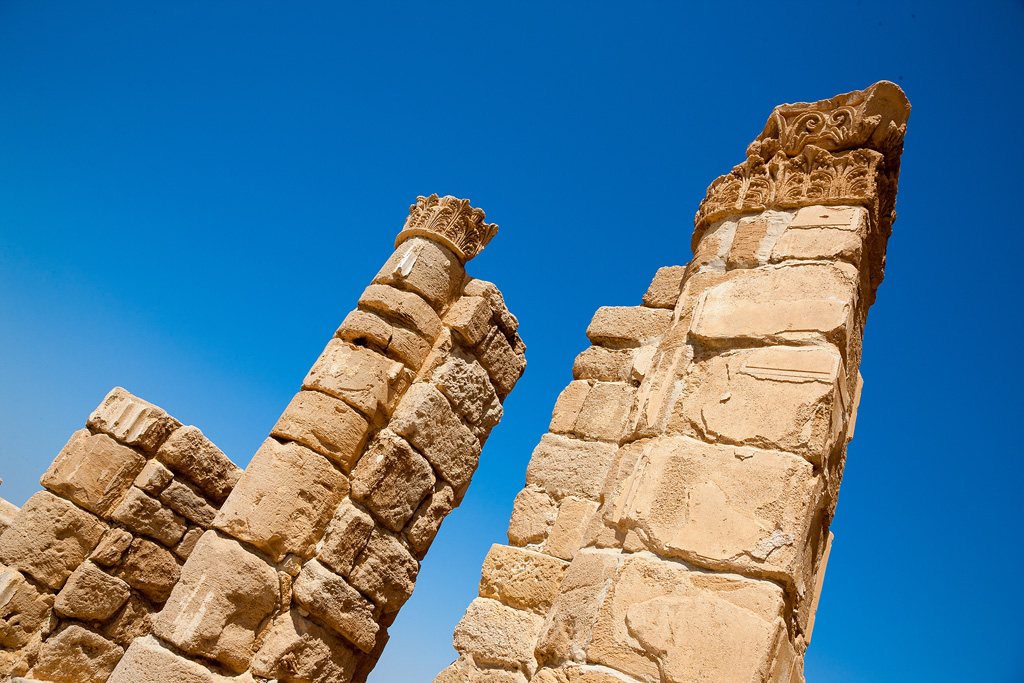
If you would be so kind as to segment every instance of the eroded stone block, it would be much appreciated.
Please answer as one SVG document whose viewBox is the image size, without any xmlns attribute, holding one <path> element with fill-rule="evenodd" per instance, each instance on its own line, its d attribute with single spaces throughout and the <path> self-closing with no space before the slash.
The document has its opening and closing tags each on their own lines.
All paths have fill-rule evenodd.
<svg viewBox="0 0 1024 683">
<path fill-rule="evenodd" d="M 277 617 L 253 661 L 252 670 L 256 675 L 274 679 L 287 683 L 348 683 L 352 678 L 358 663 L 357 653 L 341 639 L 328 630 L 300 616 L 293 610 Z"/>
<path fill-rule="evenodd" d="M 145 465 L 145 459 L 130 448 L 121 445 L 105 434 L 91 434 L 87 429 L 75 432 L 39 482 L 48 489 L 101 516 L 106 516 L 122 497 Z"/>
<path fill-rule="evenodd" d="M 349 575 L 350 583 L 361 592 L 371 598 L 377 606 L 387 613 L 397 611 L 412 594 L 419 568 L 419 564 L 396 536 L 375 528 L 362 552 L 357 558 Z"/>
<path fill-rule="evenodd" d="M 375 525 L 370 515 L 360 510 L 346 500 L 339 507 L 330 523 L 318 553 L 319 560 L 341 575 L 347 576 L 351 570 L 356 558 L 362 551 L 370 537 Z"/>
<path fill-rule="evenodd" d="M 17 649 L 25 646 L 49 616 L 55 597 L 38 590 L 22 576 L 18 570 L 0 566 L 0 647 Z"/>
<path fill-rule="evenodd" d="M 412 237 L 403 242 L 372 281 L 376 284 L 389 284 L 397 288 L 414 292 L 422 296 L 438 311 L 443 311 L 457 294 L 465 276 L 465 272 L 457 257 L 447 248 L 431 240 L 421 237 Z"/>
<path fill-rule="evenodd" d="M 99 635 L 73 623 L 47 639 L 40 648 L 38 658 L 28 675 L 33 678 L 37 678 L 54 683 L 105 683 L 124 652 L 122 648 Z"/>
<path fill-rule="evenodd" d="M 123 524 L 137 534 L 147 535 L 170 547 L 179 541 L 187 529 L 187 523 L 184 517 L 179 515 L 156 499 L 133 486 L 109 517 L 113 520 Z"/>
<path fill-rule="evenodd" d="M 682 281 L 686 270 L 686 266 L 667 266 L 659 269 L 643 298 L 643 304 L 647 307 L 673 309 L 679 296 Z"/>
<path fill-rule="evenodd" d="M 498 394 L 503 397 L 510 393 L 525 370 L 526 364 L 525 357 L 514 350 L 502 331 L 497 328 L 491 328 L 490 332 L 476 348 L 475 352 L 482 366 L 486 369 L 494 384 Z"/>
<path fill-rule="evenodd" d="M 359 300 L 359 306 L 384 315 L 392 320 L 399 322 L 422 336 L 428 343 L 432 343 L 440 334 L 442 323 L 434 309 L 419 295 L 384 285 L 371 285 L 364 290 Z"/>
<path fill-rule="evenodd" d="M 580 546 L 588 523 L 598 507 L 597 502 L 569 496 L 560 501 L 557 517 L 550 531 L 544 546 L 545 552 L 563 560 L 572 560 Z"/>
<path fill-rule="evenodd" d="M 458 299 L 445 316 L 444 322 L 457 336 L 459 341 L 467 348 L 475 347 L 484 340 L 491 328 L 491 322 L 492 312 L 487 302 L 483 297 L 469 296 L 463 296 Z"/>
<path fill-rule="evenodd" d="M 486 299 L 498 325 L 507 335 L 513 335 L 518 330 L 518 321 L 515 316 L 510 313 L 504 301 L 503 296 L 497 286 L 490 282 L 474 278 L 467 278 L 463 288 L 463 295 L 468 296 L 478 296 Z"/>
<path fill-rule="evenodd" d="M 514 609 L 489 598 L 477 598 L 472 602 L 463 618 L 455 628 L 454 643 L 456 650 L 463 654 L 470 654 L 477 664 L 504 666 L 532 673 L 536 667 L 533 651 L 535 640 L 544 622 L 543 618 L 529 611 Z"/>
<path fill-rule="evenodd" d="M 211 525 L 217 510 L 203 498 L 197 494 L 187 485 L 180 481 L 174 481 L 159 494 L 159 499 L 174 511 L 202 527 L 207 528 Z"/>
<path fill-rule="evenodd" d="M 372 312 L 356 309 L 349 313 L 336 332 L 337 337 L 358 346 L 371 348 L 412 368 L 418 368 L 430 352 L 430 345 L 416 333 L 397 325 L 393 325 L 386 319 Z"/>
<path fill-rule="evenodd" d="M 405 536 L 417 557 L 422 559 L 437 533 L 443 520 L 452 510 L 455 505 L 455 493 L 451 486 L 445 482 L 440 481 L 435 484 L 433 492 L 420 506 L 414 514 L 405 532 Z"/>
<path fill-rule="evenodd" d="M 573 377 L 578 380 L 583 379 L 612 382 L 630 382 L 635 349 L 608 349 L 601 346 L 591 346 L 579 354 L 574 361 L 573 370 Z"/>
<path fill-rule="evenodd" d="M 90 562 L 84 562 L 71 575 L 58 595 L 54 607 L 59 614 L 83 621 L 106 621 L 128 600 L 131 590 L 125 582 L 105 572 Z"/>
<path fill-rule="evenodd" d="M 108 434 L 120 441 L 148 452 L 155 451 L 167 436 L 181 425 L 176 419 L 167 415 L 163 409 L 136 397 L 121 387 L 115 387 L 88 419 L 88 426 L 94 430 Z"/>
<path fill-rule="evenodd" d="M 498 600 L 507 605 L 544 615 L 550 607 L 557 594 L 568 563 L 545 554 L 494 543 L 484 561 L 480 585 L 480 596 Z"/>
<path fill-rule="evenodd" d="M 135 479 L 134 484 L 136 487 L 154 496 L 158 495 L 173 479 L 173 473 L 163 465 L 157 459 L 152 459 L 147 461 L 139 475 Z"/>
<path fill-rule="evenodd" d="M 547 433 L 533 452 L 526 474 L 526 483 L 540 487 L 556 498 L 573 495 L 594 500 L 598 499 L 605 476 L 614 456 L 616 446 L 606 443 L 581 441 Z"/>
<path fill-rule="evenodd" d="M 231 679 L 214 674 L 206 667 L 178 655 L 161 645 L 159 641 L 151 636 L 146 636 L 133 641 L 118 664 L 107 683 L 228 683 Z"/>
<path fill-rule="evenodd" d="M 592 638 L 593 629 L 599 609 L 617 571 L 620 555 L 612 552 L 585 550 L 578 553 L 565 572 L 559 591 L 549 612 L 544 630 L 538 639 L 537 652 L 545 661 L 585 661 L 587 648 Z"/>
<path fill-rule="evenodd" d="M 132 595 L 118 613 L 109 622 L 103 630 L 103 634 L 109 639 L 126 648 L 130 646 L 136 638 L 143 638 L 149 635 L 152 631 L 151 615 L 155 612 L 155 608 L 143 598 L 137 595 Z"/>
<path fill-rule="evenodd" d="M 378 625 L 374 618 L 374 606 L 342 578 L 315 560 L 311 560 L 304 565 L 293 585 L 293 597 L 296 602 L 307 609 L 311 614 L 346 638 L 364 652 L 370 652 L 375 645 Z"/>
<path fill-rule="evenodd" d="M 129 548 L 125 559 L 117 574 L 127 583 L 155 603 L 160 604 L 166 601 L 179 578 L 181 567 L 173 554 L 165 548 L 144 538 L 135 538 Z"/>
<path fill-rule="evenodd" d="M 340 339 L 332 339 L 304 379 L 302 388 L 320 391 L 339 398 L 369 418 L 388 413 L 407 385 L 403 365 L 369 349 L 353 345 Z"/>
<path fill-rule="evenodd" d="M 351 486 L 352 499 L 365 505 L 388 528 L 396 532 L 401 531 L 435 483 L 434 473 L 429 463 L 403 439 L 386 429 L 375 437 L 367 451 L 352 471 Z"/>
<path fill-rule="evenodd" d="M 116 528 L 109 528 L 103 535 L 99 543 L 89 557 L 92 561 L 104 566 L 112 566 L 118 564 L 133 539 L 132 534 L 122 529 Z"/>
<path fill-rule="evenodd" d="M 343 401 L 316 391 L 303 391 L 296 394 L 271 432 L 271 436 L 295 441 L 312 449 L 329 458 L 345 472 L 349 471 L 362 452 L 370 427 L 366 418 Z"/>
<path fill-rule="evenodd" d="M 170 468 L 186 477 L 201 491 L 216 504 L 221 504 L 230 492 L 243 471 L 228 459 L 226 455 L 203 435 L 197 427 L 187 426 L 175 431 L 158 451 L 156 457 Z"/>
<path fill-rule="evenodd" d="M 557 515 L 557 505 L 546 491 L 540 488 L 528 487 L 520 491 L 515 498 L 508 533 L 509 542 L 514 545 L 521 546 L 544 541 Z"/>
<path fill-rule="evenodd" d="M 586 331 L 587 336 L 593 344 L 615 348 L 632 347 L 640 346 L 646 341 L 660 336 L 668 329 L 672 318 L 672 311 L 668 310 L 643 307 L 610 307 L 606 306 L 598 309 Z"/>
<path fill-rule="evenodd" d="M 503 412 L 501 403 L 485 369 L 476 361 L 453 355 L 435 370 L 431 376 L 433 384 L 448 398 L 456 412 L 469 422 L 478 438 L 485 439 L 490 430 L 500 422 Z"/>
</svg>

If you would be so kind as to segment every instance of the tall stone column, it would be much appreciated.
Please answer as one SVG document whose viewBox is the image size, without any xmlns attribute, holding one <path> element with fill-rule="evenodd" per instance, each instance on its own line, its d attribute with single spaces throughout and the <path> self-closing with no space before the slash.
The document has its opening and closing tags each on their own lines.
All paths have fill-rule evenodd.
<svg viewBox="0 0 1024 683">
<path fill-rule="evenodd" d="M 803 655 L 809 643 L 831 539 L 830 529 L 862 384 L 858 370 L 866 314 L 882 278 L 909 105 L 899 87 L 885 82 L 822 102 L 777 106 L 744 162 L 712 184 L 697 214 L 689 266 L 661 269 L 638 308 L 600 308 L 586 332 L 594 345 L 576 358 L 573 380 L 556 402 L 550 428 L 534 452 L 512 514 L 507 545 L 494 545 L 484 563 L 479 594 L 454 632 L 459 659 L 436 678 L 436 683 L 561 683 L 802 681 Z"/>
</svg>

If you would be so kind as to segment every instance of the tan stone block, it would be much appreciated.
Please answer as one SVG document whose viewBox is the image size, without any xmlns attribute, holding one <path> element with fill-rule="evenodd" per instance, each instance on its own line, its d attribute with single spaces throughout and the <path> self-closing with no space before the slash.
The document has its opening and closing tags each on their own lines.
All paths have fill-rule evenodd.
<svg viewBox="0 0 1024 683">
<path fill-rule="evenodd" d="M 485 439 L 492 428 L 500 422 L 503 414 L 502 406 L 488 375 L 486 370 L 475 360 L 452 355 L 431 374 L 431 381 L 449 400 L 454 410 L 468 422 L 477 437 L 481 440 Z"/>
<path fill-rule="evenodd" d="M 148 601 L 138 595 L 132 595 L 118 613 L 106 626 L 103 630 L 103 634 L 109 639 L 126 648 L 130 646 L 136 638 L 144 638 L 152 632 L 151 616 L 155 610 Z"/>
<path fill-rule="evenodd" d="M 521 546 L 533 543 L 539 543 L 544 541 L 557 515 L 557 505 L 548 493 L 539 488 L 527 487 L 520 491 L 515 498 L 508 533 L 509 542 L 514 545 Z"/>
<path fill-rule="evenodd" d="M 13 524 L 0 538 L 0 561 L 9 567 L 21 569 L 37 581 L 54 590 L 59 590 L 75 568 L 79 566 L 96 546 L 107 527 L 101 520 L 48 492 L 42 491 L 33 495 L 21 509 Z"/>
<path fill-rule="evenodd" d="M 174 481 L 159 494 L 159 499 L 174 511 L 206 529 L 211 525 L 217 510 L 187 485 L 180 481 Z"/>
<path fill-rule="evenodd" d="M 520 668 L 531 674 L 537 665 L 533 653 L 535 640 L 544 622 L 542 617 L 525 610 L 518 610 L 487 598 L 475 598 L 454 631 L 454 647 L 462 654 L 471 654 L 476 664 Z"/>
<path fill-rule="evenodd" d="M 134 485 L 144 491 L 156 497 L 173 479 L 173 473 L 157 460 L 153 459 L 146 462 L 142 470 L 134 481 Z"/>
<path fill-rule="evenodd" d="M 204 532 L 204 529 L 198 528 L 191 528 L 186 533 L 178 544 L 173 548 L 173 552 L 179 557 L 183 559 L 187 559 Z"/>
<path fill-rule="evenodd" d="M 358 301 L 360 307 L 380 314 L 416 332 L 429 343 L 436 340 L 441 331 L 442 323 L 434 309 L 422 298 L 416 294 L 384 285 L 371 285 L 363 293 Z"/>
<path fill-rule="evenodd" d="M 351 499 L 363 504 L 388 528 L 396 532 L 401 531 L 435 483 L 434 473 L 427 460 L 402 439 L 386 428 L 374 438 L 364 455 L 352 470 L 351 481 Z"/>
<path fill-rule="evenodd" d="M 370 348 L 412 368 L 418 368 L 426 358 L 430 350 L 430 345 L 416 333 L 399 326 L 395 326 L 382 317 L 367 311 L 356 309 L 349 313 L 336 332 L 337 337 L 358 346 Z"/>
<path fill-rule="evenodd" d="M 166 414 L 164 410 L 131 394 L 121 387 L 114 387 L 88 419 L 88 426 L 94 430 L 108 434 L 120 441 L 148 452 L 155 451 L 171 432 L 181 426 L 180 422 Z"/>
<path fill-rule="evenodd" d="M 155 499 L 133 486 L 128 493 L 110 515 L 111 519 L 124 525 L 137 534 L 143 534 L 156 539 L 165 545 L 171 546 L 179 541 L 187 529 L 187 523 L 185 519 Z"/>
<path fill-rule="evenodd" d="M 593 627 L 600 607 L 612 580 L 616 573 L 620 557 L 619 553 L 585 550 L 577 554 L 565 573 L 559 592 L 553 603 L 544 629 L 538 640 L 536 652 L 544 661 L 585 661 L 587 648 L 592 638 Z"/>
<path fill-rule="evenodd" d="M 348 683 L 352 678 L 358 663 L 357 653 L 342 640 L 326 629 L 300 616 L 293 610 L 276 618 L 253 661 L 252 670 L 256 675 L 275 679 L 284 683 Z"/>
<path fill-rule="evenodd" d="M 526 483 L 541 487 L 556 498 L 572 495 L 597 500 L 608 469 L 613 460 L 616 448 L 613 444 L 581 441 L 551 434 L 545 434 L 533 452 L 526 474 Z"/>
<path fill-rule="evenodd" d="M 376 284 L 389 284 L 397 288 L 414 292 L 422 296 L 438 311 L 443 311 L 457 294 L 465 276 L 465 272 L 457 257 L 447 248 L 431 240 L 421 237 L 412 237 L 403 242 L 372 281 Z"/>
<path fill-rule="evenodd" d="M 191 654 L 211 658 L 238 672 L 245 670 L 249 664 L 256 629 L 273 611 L 279 599 L 279 580 L 274 569 L 233 539 L 208 531 L 201 538 L 185 566 L 180 578 L 163 610 L 153 618 L 153 628 L 157 636 Z"/>
<path fill-rule="evenodd" d="M 591 383 L 584 380 L 576 380 L 569 383 L 559 396 L 552 411 L 552 416 L 549 428 L 550 432 L 572 434 L 578 417 L 591 388 Z"/>
<path fill-rule="evenodd" d="M 679 296 L 682 282 L 686 270 L 686 266 L 669 266 L 659 268 L 655 276 L 643 298 L 643 304 L 648 307 L 673 309 Z"/>
<path fill-rule="evenodd" d="M 462 345 L 468 348 L 474 347 L 482 342 L 492 327 L 492 312 L 487 302 L 483 297 L 473 296 L 462 296 L 453 305 L 446 314 L 444 320 L 445 325 L 454 332 Z"/>
<path fill-rule="evenodd" d="M 18 570 L 0 566 L 0 647 L 14 650 L 24 647 L 40 629 L 43 623 L 49 618 L 54 601 L 54 596 L 41 592 L 28 582 Z"/>
<path fill-rule="evenodd" d="M 108 574 L 90 562 L 84 562 L 71 575 L 58 595 L 54 607 L 59 614 L 86 622 L 108 620 L 128 599 L 132 590 L 125 582 Z"/>
<path fill-rule="evenodd" d="M 814 580 L 813 585 L 806 595 L 801 596 L 798 612 L 798 617 L 805 634 L 805 642 L 808 646 L 811 642 L 816 614 L 834 537 L 833 533 L 828 531 L 823 551 L 814 571 Z"/>
<path fill-rule="evenodd" d="M 601 346 L 590 346 L 576 357 L 573 366 L 573 377 L 578 380 L 582 379 L 612 382 L 628 382 L 631 378 L 635 349 L 608 349 Z"/>
<path fill-rule="evenodd" d="M 762 263 L 759 253 L 762 242 L 769 233 L 769 221 L 762 217 L 749 217 L 739 219 L 733 239 L 727 262 L 727 268 L 754 268 Z"/>
<path fill-rule="evenodd" d="M 133 539 L 132 533 L 119 528 L 109 528 L 103 535 L 99 543 L 88 558 L 103 566 L 112 566 L 118 564 Z"/>
<path fill-rule="evenodd" d="M 371 419 L 378 414 L 387 414 L 407 386 L 408 381 L 402 364 L 367 348 L 359 347 L 339 339 L 332 339 L 304 379 L 302 388 L 321 391 L 341 399 Z"/>
<path fill-rule="evenodd" d="M 395 411 L 389 426 L 393 431 L 407 439 L 433 465 L 437 472 L 457 489 L 464 487 L 469 481 L 476 468 L 480 453 L 480 443 L 456 415 L 444 395 L 433 385 L 426 383 L 417 383 L 411 386 Z"/>
<path fill-rule="evenodd" d="M 789 260 L 817 260 L 822 259 L 846 261 L 859 267 L 864 243 L 856 233 L 836 228 L 804 228 L 799 229 L 787 230 L 776 243 L 771 256 L 771 262 L 776 263 Z"/>
<path fill-rule="evenodd" d="M 331 521 L 317 555 L 319 560 L 340 574 L 347 576 L 351 570 L 356 558 L 363 550 L 374 528 L 374 522 L 371 516 L 357 508 L 346 499 L 339 507 Z"/>
<path fill-rule="evenodd" d="M 370 652 L 375 644 L 378 625 L 374 618 L 374 606 L 341 577 L 335 574 L 314 559 L 304 565 L 293 586 L 293 599 L 323 623 L 342 635 L 364 652 Z"/>
<path fill-rule="evenodd" d="M 588 393 L 576 419 L 572 431 L 585 438 L 617 443 L 623 435 L 636 394 L 636 389 L 628 384 L 600 382 L 595 382 Z"/>
<path fill-rule="evenodd" d="M 2 535 L 12 524 L 19 511 L 18 507 L 3 498 L 0 498 L 0 535 Z"/>
<path fill-rule="evenodd" d="M 406 538 L 417 557 L 421 559 L 429 548 L 443 520 L 452 510 L 455 504 L 455 493 L 451 486 L 440 480 L 435 485 L 433 492 L 420 506 L 414 514 L 405 532 Z"/>
<path fill-rule="evenodd" d="M 545 552 L 563 560 L 572 560 L 581 545 L 584 533 L 593 515 L 599 507 L 597 503 L 589 500 L 572 497 L 566 497 L 560 502 L 557 517 L 552 527 L 544 547 Z"/>
<path fill-rule="evenodd" d="M 146 636 L 132 642 L 109 679 L 106 683 L 227 683 L 233 679 L 217 675 L 204 666 L 173 653 L 152 636 Z"/>
<path fill-rule="evenodd" d="M 513 335 L 518 330 L 518 320 L 509 312 L 502 295 L 497 286 L 490 282 L 468 277 L 463 287 L 463 296 L 478 296 L 486 299 L 498 325 L 507 335 Z"/>
<path fill-rule="evenodd" d="M 503 669 L 479 668 L 472 663 L 469 657 L 463 656 L 443 671 L 435 678 L 433 683 L 528 683 L 528 679 L 519 671 L 511 671 Z M 539 683 L 537 678 L 532 678 L 533 683 Z"/>
<path fill-rule="evenodd" d="M 538 552 L 494 544 L 484 560 L 479 591 L 481 597 L 496 599 L 509 606 L 532 611 L 544 615 L 549 609 L 557 593 L 568 563 Z"/>
<path fill-rule="evenodd" d="M 271 436 L 284 440 L 290 439 L 310 448 L 327 457 L 347 473 L 361 454 L 370 430 L 370 425 L 364 416 L 341 400 L 316 391 L 302 391 L 295 395 L 271 432 Z"/>
<path fill-rule="evenodd" d="M 798 210 L 790 226 L 792 228 L 834 227 L 854 231 L 862 228 L 862 223 L 866 222 L 866 209 L 859 207 L 809 206 Z"/>
<path fill-rule="evenodd" d="M 486 369 L 494 384 L 497 392 L 501 396 L 505 396 L 510 393 L 525 370 L 526 364 L 525 357 L 515 353 L 504 334 L 498 328 L 492 328 L 483 341 L 476 347 L 475 352 L 482 366 Z"/>
<path fill-rule="evenodd" d="M 672 311 L 639 306 L 635 307 L 605 307 L 598 308 L 586 332 L 587 336 L 593 344 L 615 348 L 634 347 L 642 345 L 647 341 L 660 336 L 668 330 L 672 317 Z"/>
<path fill-rule="evenodd" d="M 197 427 L 187 426 L 175 431 L 157 452 L 156 457 L 173 470 L 186 477 L 202 491 L 210 500 L 219 505 L 224 501 L 240 477 L 243 470 L 229 460 L 226 455 L 203 435 Z"/>
<path fill-rule="evenodd" d="M 181 572 L 181 567 L 173 554 L 161 546 L 143 538 L 136 538 L 131 545 L 124 561 L 118 571 L 118 576 L 153 602 L 159 604 L 165 602 L 179 579 Z"/>
<path fill-rule="evenodd" d="M 367 596 L 386 613 L 397 611 L 412 594 L 419 568 L 419 564 L 396 536 L 379 529 L 374 529 L 364 549 L 357 558 L 349 575 L 350 584 Z"/>
<path fill-rule="evenodd" d="M 30 671 L 28 676 L 55 683 L 105 683 L 125 651 L 122 648 L 98 635 L 80 626 L 71 624 L 46 640 L 40 648 L 38 658 Z"/>
<path fill-rule="evenodd" d="M 331 517 L 349 488 L 348 480 L 321 455 L 300 445 L 290 442 L 282 444 L 269 437 L 257 451 L 238 483 L 216 517 L 214 525 L 236 538 L 252 543 L 279 562 L 290 552 L 305 557 L 312 555 L 313 547 L 321 537 Z"/>
<path fill-rule="evenodd" d="M 44 487 L 101 516 L 106 516 L 122 497 L 145 465 L 145 459 L 133 450 L 121 445 L 105 434 L 92 435 L 87 429 L 76 431 L 39 481 Z"/>
</svg>

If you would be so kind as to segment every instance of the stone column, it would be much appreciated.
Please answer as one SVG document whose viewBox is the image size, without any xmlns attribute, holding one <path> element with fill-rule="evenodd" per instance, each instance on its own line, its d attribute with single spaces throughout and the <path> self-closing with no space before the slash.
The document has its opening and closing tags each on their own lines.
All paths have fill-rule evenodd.
<svg viewBox="0 0 1024 683">
<path fill-rule="evenodd" d="M 562 683 L 799 681 L 831 540 L 829 533 L 862 383 L 858 371 L 864 322 L 883 272 L 909 103 L 897 86 L 884 81 L 862 91 L 811 104 L 776 107 L 762 134 L 747 149 L 747 160 L 711 185 L 696 217 L 691 264 L 659 271 L 640 308 L 600 308 L 587 332 L 594 345 L 576 358 L 573 381 L 556 402 L 550 429 L 535 450 L 511 517 L 508 546 L 494 545 L 484 564 L 479 594 L 454 632 L 459 659 L 435 679 L 439 683 Z"/>
</svg>

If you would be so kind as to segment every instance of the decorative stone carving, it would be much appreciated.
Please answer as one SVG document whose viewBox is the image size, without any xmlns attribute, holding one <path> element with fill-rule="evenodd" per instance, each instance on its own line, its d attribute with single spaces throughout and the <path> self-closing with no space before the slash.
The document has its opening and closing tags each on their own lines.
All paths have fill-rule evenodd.
<svg viewBox="0 0 1024 683">
<path fill-rule="evenodd" d="M 448 195 L 443 197 L 433 194 L 428 197 L 418 196 L 416 204 L 410 206 L 410 214 L 396 240 L 396 248 L 403 242 L 413 236 L 423 236 L 441 243 L 453 251 L 463 263 L 478 255 L 498 231 L 498 225 L 484 222 L 485 212 L 481 209 L 471 207 L 469 199 L 461 199 Z"/>
</svg>

